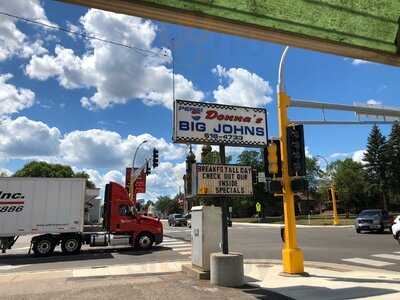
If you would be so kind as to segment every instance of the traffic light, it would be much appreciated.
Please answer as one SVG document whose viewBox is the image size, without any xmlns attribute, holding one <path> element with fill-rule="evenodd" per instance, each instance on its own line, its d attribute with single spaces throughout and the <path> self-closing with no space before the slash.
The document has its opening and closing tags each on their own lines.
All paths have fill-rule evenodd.
<svg viewBox="0 0 400 300">
<path fill-rule="evenodd" d="M 308 180 L 307 180 L 304 178 L 293 178 L 295 179 L 291 179 L 291 187 L 293 192 L 304 192 L 308 190 Z"/>
<path fill-rule="evenodd" d="M 268 145 L 264 150 L 264 154 L 265 168 L 266 178 L 272 178 L 276 177 L 278 178 L 282 177 L 281 151 L 280 150 L 280 141 L 278 140 L 269 140 Z"/>
<path fill-rule="evenodd" d="M 153 168 L 156 168 L 159 164 L 159 152 L 155 147 L 153 150 Z"/>
<path fill-rule="evenodd" d="M 146 165 L 146 175 L 147 175 L 151 174 L 151 170 L 149 162 L 147 160 Z"/>
<path fill-rule="evenodd" d="M 288 160 L 288 164 L 289 176 L 306 176 L 305 157 L 304 134 L 304 129 L 303 125 L 296 125 L 287 127 L 287 144 Z"/>
</svg>

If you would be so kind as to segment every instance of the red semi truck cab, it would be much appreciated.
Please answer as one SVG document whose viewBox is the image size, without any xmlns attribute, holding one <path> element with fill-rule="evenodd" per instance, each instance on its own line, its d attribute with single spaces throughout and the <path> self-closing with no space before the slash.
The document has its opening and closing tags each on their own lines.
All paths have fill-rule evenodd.
<svg viewBox="0 0 400 300">
<path fill-rule="evenodd" d="M 131 235 L 136 247 L 147 249 L 154 243 L 159 245 L 163 239 L 163 226 L 159 219 L 154 218 L 142 215 L 136 212 L 135 203 L 130 199 L 126 189 L 122 186 L 114 182 L 110 182 L 105 188 L 104 211 L 104 226 L 106 231 L 114 235 Z"/>
</svg>

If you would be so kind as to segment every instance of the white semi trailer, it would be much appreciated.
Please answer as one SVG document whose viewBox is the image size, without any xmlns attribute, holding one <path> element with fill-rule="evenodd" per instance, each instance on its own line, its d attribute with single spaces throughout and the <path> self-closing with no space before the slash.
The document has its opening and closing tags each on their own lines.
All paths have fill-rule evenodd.
<svg viewBox="0 0 400 300">
<path fill-rule="evenodd" d="M 120 245 L 124 244 L 146 249 L 150 248 L 154 243 L 158 244 L 162 242 L 163 231 L 161 222 L 156 219 L 131 213 L 134 203 L 130 200 L 125 188 L 117 183 L 111 182 L 106 184 L 104 230 L 100 232 L 84 232 L 84 213 L 86 185 L 85 179 L 77 178 L 58 178 L 0 177 L 0 249 L 3 253 L 14 245 L 19 236 L 26 235 L 34 235 L 31 242 L 33 252 L 39 256 L 51 255 L 58 244 L 65 254 L 74 254 L 79 252 L 82 244 L 87 244 L 92 247 L 101 246 Z"/>
</svg>

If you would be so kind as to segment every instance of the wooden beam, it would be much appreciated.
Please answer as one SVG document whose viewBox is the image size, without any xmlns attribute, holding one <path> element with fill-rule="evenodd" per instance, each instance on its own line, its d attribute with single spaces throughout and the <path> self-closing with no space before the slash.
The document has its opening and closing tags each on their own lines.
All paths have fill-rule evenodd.
<svg viewBox="0 0 400 300">
<path fill-rule="evenodd" d="M 349 43 L 335 41 L 331 39 L 312 36 L 312 35 L 301 34 L 291 31 L 262 26 L 216 16 L 189 9 L 172 8 L 168 6 L 157 4 L 152 1 L 116 0 L 59 0 L 61 1 L 119 13 L 158 20 L 192 27 L 250 38 L 272 42 L 285 45 L 355 58 L 386 64 L 400 66 L 400 57 L 397 50 L 395 38 L 397 31 L 394 35 L 391 47 L 387 47 L 387 43 L 382 43 L 386 47 L 364 47 Z M 192 1 L 197 3 L 202 2 L 207 3 L 211 3 L 214 1 Z M 386 51 L 381 49 L 388 48 L 394 51 Z M 191 3 L 191 1 L 179 1 L 183 3 Z M 393 22 L 388 21 L 388 25 L 393 26 Z M 342 36 L 347 36 L 344 32 Z M 371 42 L 376 44 L 376 41 Z"/>
</svg>

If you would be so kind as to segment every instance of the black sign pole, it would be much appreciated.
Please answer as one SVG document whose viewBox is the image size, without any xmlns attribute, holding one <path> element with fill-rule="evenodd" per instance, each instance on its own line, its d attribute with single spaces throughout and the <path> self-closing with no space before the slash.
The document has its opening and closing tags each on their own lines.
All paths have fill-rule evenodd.
<svg viewBox="0 0 400 300">
<path fill-rule="evenodd" d="M 228 200 L 226 196 L 222 196 L 221 202 L 222 214 L 222 252 L 223 254 L 227 254 L 229 253 L 228 240 L 228 223 L 227 225 L 228 207 L 227 202 Z M 226 163 L 225 156 L 225 146 L 220 144 L 219 149 L 221 165 Z"/>
</svg>

